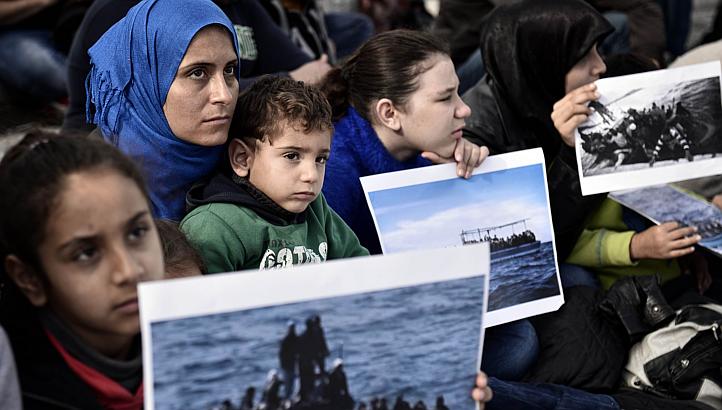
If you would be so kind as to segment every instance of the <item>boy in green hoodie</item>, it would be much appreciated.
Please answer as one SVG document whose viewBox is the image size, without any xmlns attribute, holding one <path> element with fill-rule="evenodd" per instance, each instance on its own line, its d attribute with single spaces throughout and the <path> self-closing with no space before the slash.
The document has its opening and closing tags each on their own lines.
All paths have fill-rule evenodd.
<svg viewBox="0 0 722 410">
<path fill-rule="evenodd" d="M 209 273 L 288 267 L 301 264 L 322 262 L 331 259 L 368 255 L 353 232 L 329 206 L 321 193 L 333 129 L 330 104 L 319 90 L 288 78 L 266 77 L 258 81 L 239 97 L 230 134 L 227 165 L 208 182 L 195 185 L 187 194 L 187 203 L 193 210 L 181 221 L 180 228 L 201 253 Z"/>
</svg>

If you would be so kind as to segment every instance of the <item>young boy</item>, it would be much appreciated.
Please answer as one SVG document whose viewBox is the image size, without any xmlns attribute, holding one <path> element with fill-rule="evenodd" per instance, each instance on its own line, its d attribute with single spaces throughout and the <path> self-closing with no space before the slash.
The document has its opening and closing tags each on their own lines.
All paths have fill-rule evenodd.
<svg viewBox="0 0 722 410">
<path fill-rule="evenodd" d="M 194 186 L 187 195 L 187 203 L 194 208 L 181 222 L 180 227 L 202 255 L 209 274 L 249 269 L 268 269 L 320 262 L 330 259 L 367 255 L 353 232 L 327 204 L 320 192 L 324 178 L 325 166 L 329 153 L 333 128 L 329 103 L 317 89 L 287 78 L 265 77 L 258 81 L 239 97 L 234 122 L 231 127 L 227 166 L 207 183 Z"/>
</svg>

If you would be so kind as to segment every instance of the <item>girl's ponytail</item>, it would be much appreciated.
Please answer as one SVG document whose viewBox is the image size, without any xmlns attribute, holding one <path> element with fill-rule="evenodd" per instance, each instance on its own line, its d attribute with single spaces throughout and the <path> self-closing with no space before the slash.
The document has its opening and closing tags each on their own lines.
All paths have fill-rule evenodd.
<svg viewBox="0 0 722 410">
<path fill-rule="evenodd" d="M 345 115 L 349 104 L 349 85 L 347 77 L 344 73 L 345 66 L 343 67 L 334 67 L 327 73 L 320 85 L 321 90 L 328 100 L 332 109 L 332 117 L 334 121 L 338 120 Z"/>
</svg>

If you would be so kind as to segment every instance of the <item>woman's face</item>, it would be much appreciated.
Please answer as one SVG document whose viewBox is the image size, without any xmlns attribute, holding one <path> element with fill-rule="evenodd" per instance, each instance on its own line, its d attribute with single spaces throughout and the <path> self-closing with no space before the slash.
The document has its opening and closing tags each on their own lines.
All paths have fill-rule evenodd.
<svg viewBox="0 0 722 410">
<path fill-rule="evenodd" d="M 418 77 L 418 89 L 412 93 L 400 114 L 401 132 L 407 140 L 410 147 L 418 151 L 431 151 L 445 157 L 451 157 L 458 139 L 462 137 L 462 129 L 465 124 L 464 119 L 471 114 L 470 108 L 463 102 L 458 94 L 459 81 L 455 72 L 454 66 L 450 58 L 442 54 L 436 54 L 422 63 L 429 68 Z"/>
<path fill-rule="evenodd" d="M 236 76 L 237 58 L 230 35 L 225 27 L 213 25 L 205 28 L 198 32 L 189 45 L 185 55 L 179 66 L 174 80 L 168 92 L 163 110 L 172 131 L 179 139 L 202 146 L 215 146 L 225 143 L 238 96 L 239 88 Z"/>
<path fill-rule="evenodd" d="M 587 54 L 571 68 L 565 77 L 565 93 L 568 93 L 582 86 L 598 80 L 602 74 L 606 71 L 606 66 L 603 60 L 597 50 L 597 44 L 595 43 Z"/>
<path fill-rule="evenodd" d="M 67 175 L 57 200 L 57 206 L 49 216 L 44 238 L 38 249 L 38 256 L 47 280 L 42 299 L 30 300 L 37 306 L 47 306 L 79 337 L 101 353 L 111 356 L 128 345 L 140 330 L 137 285 L 141 281 L 163 278 L 164 268 L 161 244 L 146 199 L 134 181 L 112 170 L 96 169 Z"/>
</svg>

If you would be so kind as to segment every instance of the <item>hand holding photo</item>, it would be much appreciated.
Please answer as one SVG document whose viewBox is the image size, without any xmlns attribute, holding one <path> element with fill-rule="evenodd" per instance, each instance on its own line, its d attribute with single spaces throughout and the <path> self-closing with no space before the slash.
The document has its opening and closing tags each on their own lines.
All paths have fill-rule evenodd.
<svg viewBox="0 0 722 410">
<path fill-rule="evenodd" d="M 489 157 L 476 169 L 468 180 L 457 177 L 453 163 L 364 177 L 361 180 L 384 254 L 409 250 L 454 247 L 478 243 L 488 243 L 491 251 L 491 270 L 488 314 L 484 322 L 488 327 L 556 310 L 564 303 L 558 273 L 546 180 L 546 172 L 542 149 L 534 149 Z"/>
<path fill-rule="evenodd" d="M 489 263 L 488 244 L 459 248 L 348 259 L 271 272 L 252 271 L 141 284 L 139 288 L 143 344 L 146 409 L 200 409 L 237 408 L 347 410 L 384 404 L 390 409 L 396 402 L 413 404 L 420 402 L 430 409 L 436 402 L 453 409 L 475 409 L 469 382 L 479 370 L 483 333 L 482 318 L 486 310 Z"/>
<path fill-rule="evenodd" d="M 697 198 L 672 185 L 659 185 L 636 190 L 611 193 L 610 198 L 631 209 L 657 224 L 673 221 L 683 226 L 696 227 L 696 235 L 701 235 L 700 245 L 722 257 L 722 211 L 716 206 L 702 199 Z"/>
<path fill-rule="evenodd" d="M 722 142 L 718 135 L 722 130 L 722 106 L 720 84 L 720 62 L 716 62 L 599 80 L 595 82 L 600 98 L 588 105 L 594 111 L 585 123 L 577 128 L 575 143 L 582 193 L 588 195 L 647 186 L 718 174 L 722 161 Z"/>
</svg>

